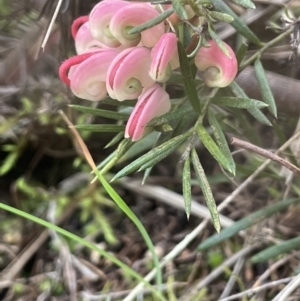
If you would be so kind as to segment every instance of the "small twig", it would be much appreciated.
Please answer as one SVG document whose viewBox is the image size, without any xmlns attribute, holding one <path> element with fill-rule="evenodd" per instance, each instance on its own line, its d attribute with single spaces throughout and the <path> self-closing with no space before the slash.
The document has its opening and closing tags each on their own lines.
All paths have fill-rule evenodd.
<svg viewBox="0 0 300 301">
<path fill-rule="evenodd" d="M 261 275 L 259 277 L 254 284 L 253 283 L 252 289 L 256 289 L 255 288 L 260 286 L 263 282 L 265 280 L 270 276 L 270 274 L 278 268 L 285 264 L 289 259 L 290 261 L 290 256 L 285 256 L 285 257 L 279 260 L 273 264 Z"/>
<path fill-rule="evenodd" d="M 280 164 L 293 172 L 298 175 L 300 175 L 300 169 L 286 160 L 282 158 L 268 150 L 266 150 L 248 142 L 241 140 L 237 138 L 233 137 L 231 141 L 231 144 L 247 150 L 249 150 L 265 157 L 271 160 Z"/>
<path fill-rule="evenodd" d="M 44 51 L 46 44 L 48 40 L 53 26 L 57 17 L 59 11 L 62 4 L 63 0 L 59 0 L 58 2 L 55 10 L 50 23 L 47 30 L 46 34 L 42 43 L 41 47 L 43 50 Z"/>
<path fill-rule="evenodd" d="M 224 298 L 228 296 L 232 290 L 241 271 L 244 265 L 245 261 L 245 257 L 240 257 L 236 263 L 228 281 L 219 299 L 220 299 Z"/>
<path fill-rule="evenodd" d="M 289 278 L 285 278 L 268 283 L 258 287 L 249 289 L 245 291 L 239 293 L 226 298 L 221 299 L 218 301 L 230 301 L 234 300 L 239 299 L 244 296 L 260 292 L 269 288 L 277 287 L 279 284 L 286 283 L 290 281 L 296 277 L 287 277 Z"/>
<path fill-rule="evenodd" d="M 288 298 L 292 293 L 294 291 L 299 287 L 300 283 L 300 274 L 299 274 L 296 276 L 291 278 L 289 283 L 284 289 L 279 292 L 276 297 L 271 300 L 273 301 L 284 301 L 288 300 Z"/>
<path fill-rule="evenodd" d="M 91 301 L 93 300 L 97 301 L 106 300 L 119 300 L 125 296 L 131 291 L 129 290 L 123 290 L 125 291 L 111 292 L 104 294 L 92 294 L 85 291 L 82 291 L 78 293 L 84 298 Z M 173 282 L 172 284 L 172 288 L 175 289 L 179 288 L 183 288 L 188 284 L 185 282 Z M 163 284 L 162 287 L 162 291 L 167 291 L 170 285 L 171 284 Z M 147 288 L 144 288 L 142 292 L 143 294 L 147 294 L 151 293 L 151 290 Z"/>
<path fill-rule="evenodd" d="M 293 31 L 293 27 L 290 28 L 281 34 L 276 37 L 276 38 L 265 44 L 266 45 L 259 50 L 247 60 L 240 64 L 240 70 L 244 69 L 246 67 L 256 60 L 256 59 L 260 57 L 262 53 L 264 53 L 267 49 L 276 44 L 284 38 L 290 35 Z"/>
<path fill-rule="evenodd" d="M 198 291 L 203 288 L 210 284 L 210 283 L 218 277 L 224 272 L 224 268 L 232 266 L 238 259 L 243 258 L 253 251 L 254 249 L 258 247 L 258 244 L 254 244 L 247 246 L 242 249 L 223 262 L 222 264 L 215 269 L 206 277 L 200 282 L 198 283 L 196 287 Z"/>
</svg>

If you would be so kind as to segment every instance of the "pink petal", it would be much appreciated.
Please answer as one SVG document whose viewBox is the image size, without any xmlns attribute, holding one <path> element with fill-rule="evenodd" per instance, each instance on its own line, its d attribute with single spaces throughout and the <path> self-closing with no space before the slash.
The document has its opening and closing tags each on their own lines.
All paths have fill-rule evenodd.
<svg viewBox="0 0 300 301">
<path fill-rule="evenodd" d="M 108 93 L 111 97 L 120 101 L 127 99 L 134 99 L 138 97 L 141 93 L 143 88 L 151 86 L 155 81 L 149 77 L 148 72 L 150 65 L 150 50 L 144 47 L 135 47 L 123 50 L 113 61 L 110 66 L 108 71 L 106 84 Z"/>
<path fill-rule="evenodd" d="M 127 47 L 132 47 L 137 45 L 141 42 L 143 46 L 152 48 L 158 41 L 165 31 L 165 24 L 162 22 L 149 29 L 144 31 L 140 34 L 128 34 L 129 30 L 134 27 L 142 24 L 158 16 L 159 12 L 151 5 L 147 3 L 131 3 L 130 5 L 123 8 L 117 11 L 111 20 L 110 29 L 112 33 L 121 43 Z"/>
<path fill-rule="evenodd" d="M 96 53 L 85 60 L 70 74 L 70 78 L 71 84 L 70 86 L 72 91 L 77 97 L 93 101 L 98 101 L 104 99 L 107 95 L 106 86 L 105 82 L 106 82 L 107 71 L 111 63 L 118 53 L 117 51 L 110 49 L 101 49 Z"/>
<path fill-rule="evenodd" d="M 142 138 L 147 124 L 150 121 L 154 118 L 162 115 L 168 112 L 171 108 L 171 104 L 168 93 L 160 86 L 157 84 L 153 84 L 152 86 L 144 90 L 140 96 L 136 105 L 131 114 L 126 126 L 125 133 L 125 138 L 132 138 L 132 141 L 136 141 Z"/>
<path fill-rule="evenodd" d="M 108 1 L 102 1 L 97 4 L 93 9 L 90 14 L 89 18 L 90 26 L 91 33 L 94 38 L 103 43 L 109 47 L 116 47 L 120 46 L 120 42 L 113 36 L 111 32 L 110 27 L 111 20 L 114 16 L 119 10 L 123 10 L 125 7 L 130 5 L 130 3 L 125 1 L 117 0 L 110 0 L 112 1 L 106 0 Z"/>
<path fill-rule="evenodd" d="M 74 20 L 71 27 L 71 31 L 73 39 L 75 40 L 77 34 L 79 29 L 84 23 L 88 22 L 89 18 L 89 16 L 81 16 Z"/>
<path fill-rule="evenodd" d="M 75 56 L 74 56 L 64 61 L 61 65 L 59 69 L 59 75 L 61 79 L 66 85 L 70 86 L 70 80 L 68 74 L 71 67 L 81 64 L 84 61 L 91 56 L 95 54 L 95 52 L 87 52 L 89 53 L 85 53 Z"/>
<path fill-rule="evenodd" d="M 195 57 L 195 63 L 197 67 L 200 71 L 204 71 L 204 81 L 208 87 L 225 87 L 229 85 L 233 81 L 236 76 L 238 69 L 238 65 L 237 60 L 235 54 L 229 45 L 223 42 L 225 46 L 228 50 L 230 57 L 223 53 L 214 40 L 207 41 L 210 45 L 210 47 L 201 47 Z"/>
<path fill-rule="evenodd" d="M 77 53 L 79 54 L 83 53 L 92 48 L 98 47 L 99 48 L 107 48 L 107 46 L 94 38 L 91 34 L 89 27 L 89 22 L 84 22 L 78 30 L 75 39 L 75 48 Z"/>
<path fill-rule="evenodd" d="M 171 70 L 175 69 L 179 67 L 179 61 L 177 47 L 177 39 L 176 34 L 172 33 L 166 33 L 162 35 L 158 42 L 151 51 L 151 59 L 152 59 L 149 73 L 150 77 L 156 81 L 163 82 L 167 81 L 171 75 Z"/>
</svg>

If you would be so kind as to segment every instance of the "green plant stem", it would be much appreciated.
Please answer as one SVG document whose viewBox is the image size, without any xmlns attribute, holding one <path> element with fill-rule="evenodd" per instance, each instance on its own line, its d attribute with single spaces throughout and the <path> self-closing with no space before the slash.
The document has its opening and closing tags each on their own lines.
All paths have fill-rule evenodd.
<svg viewBox="0 0 300 301">
<path fill-rule="evenodd" d="M 76 235 L 53 224 L 49 222 L 37 217 L 18 209 L 12 207 L 7 205 L 0 202 L 0 208 L 4 210 L 12 213 L 19 216 L 50 229 L 83 245 L 92 250 L 97 252 L 121 268 L 129 274 L 150 288 L 153 293 L 161 300 L 167 301 L 162 295 L 162 294 L 152 287 L 152 285 L 141 277 L 140 275 L 128 266 L 108 252 L 101 249 L 92 243 L 83 239 Z"/>
<path fill-rule="evenodd" d="M 266 50 L 280 41 L 284 38 L 292 33 L 294 29 L 294 27 L 292 27 L 290 28 L 269 42 L 267 43 L 259 50 L 248 59 L 242 63 L 241 62 L 240 69 L 241 70 L 248 66 L 249 65 L 262 55 Z"/>
<path fill-rule="evenodd" d="M 194 126 L 194 130 L 195 132 L 198 126 L 198 125 L 203 123 L 203 120 L 209 107 L 210 102 L 213 97 L 215 96 L 219 89 L 220 88 L 214 88 L 212 90 L 207 98 L 207 100 L 204 105 L 202 109 L 199 117 Z"/>
</svg>

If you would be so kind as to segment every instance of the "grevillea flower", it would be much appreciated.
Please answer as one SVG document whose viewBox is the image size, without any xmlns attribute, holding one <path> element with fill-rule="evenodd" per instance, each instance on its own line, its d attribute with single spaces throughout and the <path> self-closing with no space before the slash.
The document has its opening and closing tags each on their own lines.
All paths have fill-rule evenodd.
<svg viewBox="0 0 300 301">
<path fill-rule="evenodd" d="M 177 38 L 175 33 L 166 33 L 161 36 L 158 42 L 151 51 L 151 60 L 152 58 L 149 74 L 152 79 L 159 82 L 165 82 L 169 79 L 171 75 L 171 71 L 179 67 L 179 61 L 177 47 Z"/>
<path fill-rule="evenodd" d="M 72 35 L 75 42 L 75 47 L 77 54 L 81 54 L 92 48 L 97 47 L 103 48 L 107 46 L 106 45 L 100 42 L 93 37 L 90 31 L 89 27 L 88 16 L 84 16 L 77 18 L 73 23 L 71 29 Z"/>
<path fill-rule="evenodd" d="M 114 59 L 109 68 L 107 75 L 107 79 L 106 83 L 107 91 L 110 97 L 116 99 L 120 101 L 127 99 L 136 99 L 142 92 L 143 88 L 146 88 L 150 86 L 155 82 L 150 77 L 148 73 L 151 61 L 150 54 L 150 49 L 143 47 L 132 47 L 124 50 Z"/>
<path fill-rule="evenodd" d="M 61 78 L 65 83 L 69 85 L 72 91 L 77 97 L 93 101 L 98 101 L 104 99 L 107 95 L 106 84 L 107 72 L 110 65 L 113 60 L 118 54 L 118 50 L 106 48 L 72 57 L 65 61 L 61 66 L 59 72 Z"/>
<path fill-rule="evenodd" d="M 129 34 L 129 32 L 132 28 L 152 19 L 158 16 L 159 12 L 150 4 L 146 3 L 132 3 L 124 7 L 116 12 L 112 18 L 109 27 L 112 34 L 121 44 L 127 47 L 132 47 L 138 45 L 141 41 L 141 45 L 152 48 L 158 41 L 165 31 L 165 26 L 164 22 L 162 22 L 149 29 L 146 30 L 141 33 Z"/>
<path fill-rule="evenodd" d="M 89 16 L 89 24 L 91 33 L 94 38 L 103 43 L 109 47 L 116 47 L 120 46 L 120 42 L 112 33 L 110 27 L 111 20 L 119 10 L 123 10 L 126 7 L 130 5 L 130 3 L 125 1 L 119 0 L 105 0 L 107 1 L 102 1 L 95 5 Z"/>
<path fill-rule="evenodd" d="M 170 111 L 171 105 L 168 93 L 160 86 L 157 84 L 153 84 L 153 85 L 144 90 L 140 96 L 130 116 L 126 126 L 125 133 L 125 138 L 131 138 L 133 142 L 141 139 L 144 135 L 147 123 L 155 117 L 160 116 Z"/>
<path fill-rule="evenodd" d="M 207 86 L 212 87 L 225 87 L 229 85 L 233 81 L 236 76 L 238 69 L 238 65 L 237 60 L 235 54 L 229 45 L 223 42 L 229 53 L 230 57 L 227 56 L 218 46 L 214 40 L 207 41 L 210 45 L 210 47 L 201 47 L 197 53 L 195 57 L 195 63 L 197 67 L 200 71 L 204 71 L 203 79 Z"/>
</svg>

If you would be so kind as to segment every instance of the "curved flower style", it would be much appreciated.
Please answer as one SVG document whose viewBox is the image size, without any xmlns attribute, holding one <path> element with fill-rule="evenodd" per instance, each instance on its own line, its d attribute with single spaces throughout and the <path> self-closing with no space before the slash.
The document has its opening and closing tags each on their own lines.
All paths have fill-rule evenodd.
<svg viewBox="0 0 300 301">
<path fill-rule="evenodd" d="M 107 75 L 107 79 L 106 86 L 109 96 L 120 101 L 127 99 L 136 99 L 142 92 L 143 88 L 146 88 L 152 85 L 154 81 L 148 74 L 149 69 L 151 60 L 150 55 L 150 50 L 144 47 L 132 47 L 124 50 L 114 59 L 109 68 Z"/>
<path fill-rule="evenodd" d="M 72 91 L 77 97 L 93 101 L 98 101 L 103 99 L 107 96 L 106 83 L 107 72 L 109 67 L 111 63 L 118 53 L 115 49 L 100 49 L 97 51 L 88 53 L 72 57 L 63 63 L 60 68 L 60 75 L 63 80 L 68 84 L 69 84 Z M 69 71 L 68 77 L 65 75 Z"/>
<path fill-rule="evenodd" d="M 91 33 L 94 38 L 103 43 L 109 47 L 116 47 L 120 46 L 120 42 L 112 33 L 110 27 L 111 20 L 119 10 L 123 10 L 126 7 L 130 5 L 130 3 L 125 1 L 119 0 L 105 0 L 107 1 L 102 1 L 97 4 L 92 10 L 89 17 L 90 27 Z"/>
<path fill-rule="evenodd" d="M 144 134 L 146 127 L 147 123 L 155 117 L 160 116 L 170 111 L 171 105 L 168 93 L 160 86 L 158 84 L 154 84 L 146 89 L 145 89 L 138 99 L 138 100 L 130 116 L 126 126 L 125 133 L 125 138 L 131 138 L 133 142 L 142 138 Z"/>
<path fill-rule="evenodd" d="M 177 48 L 177 38 L 175 33 L 164 33 L 161 37 L 157 44 L 153 48 L 151 51 L 151 60 L 152 58 L 149 74 L 152 79 L 159 82 L 166 82 L 170 78 L 172 70 L 173 70 L 179 67 L 179 60 Z"/>
<path fill-rule="evenodd" d="M 164 22 L 162 22 L 149 29 L 146 30 L 141 33 L 133 34 L 128 33 L 132 28 L 152 19 L 158 16 L 159 12 L 150 4 L 146 3 L 131 3 L 131 4 L 117 11 L 114 15 L 109 26 L 111 32 L 114 37 L 123 45 L 127 47 L 132 47 L 137 45 L 141 42 L 142 45 L 150 48 L 154 46 L 158 41 L 165 31 L 165 26 Z"/>
<path fill-rule="evenodd" d="M 77 18 L 73 23 L 71 29 L 72 35 L 74 39 L 75 43 L 75 47 L 77 54 L 81 54 L 92 48 L 94 48 L 98 47 L 103 48 L 107 47 L 106 45 L 100 42 L 93 37 L 90 31 L 89 27 L 88 16 L 84 16 Z"/>
<path fill-rule="evenodd" d="M 227 56 L 218 46 L 214 40 L 207 41 L 210 45 L 210 47 L 201 47 L 197 53 L 195 57 L 195 63 L 198 69 L 204 72 L 204 81 L 208 87 L 225 87 L 229 85 L 233 81 L 236 76 L 238 69 L 238 65 L 237 60 L 235 54 L 229 45 L 223 42 L 225 46 L 228 50 L 230 57 Z"/>
</svg>

